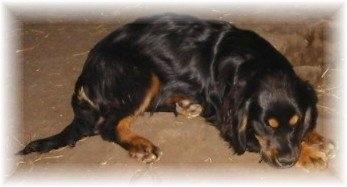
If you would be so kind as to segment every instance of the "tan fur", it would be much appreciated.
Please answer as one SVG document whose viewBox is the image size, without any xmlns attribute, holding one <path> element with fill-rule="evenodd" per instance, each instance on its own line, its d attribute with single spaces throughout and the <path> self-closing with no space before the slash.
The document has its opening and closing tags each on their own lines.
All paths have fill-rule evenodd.
<svg viewBox="0 0 347 187">
<path fill-rule="evenodd" d="M 289 123 L 292 127 L 293 126 L 297 124 L 299 120 L 299 116 L 296 114 L 294 115 L 290 118 Z"/>
<path fill-rule="evenodd" d="M 268 123 L 271 127 L 276 128 L 280 127 L 278 126 L 280 125 L 278 120 L 274 118 L 270 118 L 269 120 L 268 118 Z"/>
<path fill-rule="evenodd" d="M 327 167 L 328 160 L 333 158 L 335 155 L 335 147 L 330 141 L 326 139 L 315 131 L 308 133 L 301 144 L 301 149 L 300 156 L 296 164 L 299 168 L 300 167 L 304 168 L 308 170 L 315 169 L 322 169 Z"/>
<path fill-rule="evenodd" d="M 155 146 L 154 146 L 152 142 L 136 134 L 131 131 L 130 126 L 134 119 L 136 115 L 143 113 L 147 108 L 150 104 L 153 99 L 158 93 L 160 89 L 160 82 L 157 76 L 152 75 L 151 87 L 149 88 L 145 97 L 142 102 L 142 103 L 134 113 L 134 115 L 128 116 L 119 121 L 116 128 L 116 133 L 121 143 L 126 144 L 124 145 L 129 145 L 129 156 L 137 158 L 146 163 L 150 163 L 154 161 L 158 160 L 161 154 L 160 150 Z"/>
</svg>

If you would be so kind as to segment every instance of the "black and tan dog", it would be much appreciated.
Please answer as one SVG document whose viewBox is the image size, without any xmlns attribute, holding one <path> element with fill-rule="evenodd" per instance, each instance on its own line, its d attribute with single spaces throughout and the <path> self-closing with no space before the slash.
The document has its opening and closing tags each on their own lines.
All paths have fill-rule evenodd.
<svg viewBox="0 0 347 187">
<path fill-rule="evenodd" d="M 130 126 L 136 116 L 144 112 L 170 111 L 190 117 L 201 115 L 218 128 L 222 136 L 239 155 L 247 151 L 260 153 L 261 159 L 274 166 L 283 168 L 292 166 L 296 163 L 304 167 L 315 166 L 325 166 L 331 149 L 330 143 L 314 131 L 317 117 L 317 97 L 312 86 L 298 77 L 287 59 L 282 55 L 268 42 L 252 31 L 240 29 L 226 22 L 221 21 L 203 20 L 188 16 L 168 14 L 140 19 L 117 29 L 101 41 L 91 50 L 80 76 L 77 81 L 72 98 L 72 105 L 75 116 L 71 124 L 58 134 L 44 139 L 34 140 L 18 153 L 25 154 L 33 152 L 42 153 L 65 146 L 74 146 L 76 142 L 82 138 L 99 134 L 105 140 L 116 142 L 129 151 L 130 156 L 147 163 L 155 162 L 161 155 L 160 149 L 148 140 L 132 132 Z"/>
</svg>

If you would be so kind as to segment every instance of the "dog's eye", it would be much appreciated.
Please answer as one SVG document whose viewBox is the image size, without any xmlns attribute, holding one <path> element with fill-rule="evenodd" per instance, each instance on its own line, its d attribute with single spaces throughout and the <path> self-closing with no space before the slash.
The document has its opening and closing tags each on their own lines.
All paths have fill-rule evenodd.
<svg viewBox="0 0 347 187">
<path fill-rule="evenodd" d="M 293 126 L 297 124 L 299 120 L 299 116 L 295 114 L 296 115 L 294 115 L 290 118 L 289 123 L 292 127 Z"/>
<path fill-rule="evenodd" d="M 277 128 L 279 125 L 279 121 L 277 119 L 273 118 L 269 118 L 268 121 L 269 126 L 271 126 L 273 128 Z"/>
</svg>

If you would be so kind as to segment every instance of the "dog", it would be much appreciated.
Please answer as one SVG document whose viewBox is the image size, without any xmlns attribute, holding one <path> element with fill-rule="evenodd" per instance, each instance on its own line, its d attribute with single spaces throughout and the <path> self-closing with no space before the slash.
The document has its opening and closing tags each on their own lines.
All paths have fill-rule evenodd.
<svg viewBox="0 0 347 187">
<path fill-rule="evenodd" d="M 56 135 L 30 142 L 19 154 L 24 155 L 34 152 L 43 153 L 66 146 L 74 146 L 77 141 L 84 137 L 99 135 L 105 140 L 117 143 L 129 151 L 129 155 L 146 163 L 153 163 L 161 157 L 162 153 L 152 142 L 131 131 L 130 127 L 136 116 L 144 112 L 171 112 L 189 117 L 202 116 L 219 130 L 222 138 L 229 143 L 236 154 L 241 155 L 247 151 L 260 153 L 260 159 L 277 168 L 287 168 L 297 164 L 306 168 L 312 166 L 326 167 L 332 143 L 315 131 L 317 116 L 317 97 L 313 86 L 297 76 L 288 60 L 267 41 L 253 31 L 241 29 L 227 22 L 212 20 L 203 20 L 185 15 L 165 14 L 141 18 L 119 28 L 100 41 L 90 52 L 75 86 L 71 102 L 74 113 L 74 119 L 66 128 Z"/>
</svg>

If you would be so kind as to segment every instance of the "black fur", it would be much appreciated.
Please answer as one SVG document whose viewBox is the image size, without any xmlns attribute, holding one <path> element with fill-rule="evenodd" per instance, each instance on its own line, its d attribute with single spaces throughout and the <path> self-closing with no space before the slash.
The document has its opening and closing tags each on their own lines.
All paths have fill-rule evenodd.
<svg viewBox="0 0 347 187">
<path fill-rule="evenodd" d="M 221 132 L 222 137 L 229 142 L 237 154 L 242 154 L 246 151 L 262 152 L 262 148 L 256 136 L 265 137 L 278 152 L 275 161 L 263 156 L 271 163 L 278 166 L 292 165 L 297 159 L 299 145 L 306 133 L 314 129 L 317 116 L 315 92 L 310 84 L 302 80 L 296 75 L 287 59 L 282 55 L 268 42 L 252 31 L 240 29 L 226 22 L 209 20 L 201 20 L 193 17 L 168 14 L 139 19 L 118 29 L 99 42 L 91 51 L 76 84 L 74 93 L 72 97 L 72 105 L 75 115 L 73 122 L 60 133 L 49 138 L 33 141 L 22 150 L 19 154 L 27 154 L 31 152 L 46 152 L 67 145 L 73 145 L 82 137 L 100 134 L 105 140 L 118 142 L 115 126 L 119 120 L 134 113 L 141 103 L 146 92 L 151 83 L 151 75 L 155 74 L 161 82 L 160 92 L 153 101 L 149 110 L 154 112 L 166 107 L 164 102 L 173 95 L 183 95 L 194 100 L 203 106 L 204 110 L 202 116 L 215 125 Z M 274 117 L 280 121 L 281 126 L 275 130 L 266 123 L 269 116 Z M 294 113 L 300 115 L 299 124 L 294 127 L 287 125 L 288 120 Z M 92 103 L 79 99 L 81 87 Z"/>
</svg>

